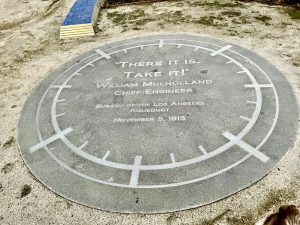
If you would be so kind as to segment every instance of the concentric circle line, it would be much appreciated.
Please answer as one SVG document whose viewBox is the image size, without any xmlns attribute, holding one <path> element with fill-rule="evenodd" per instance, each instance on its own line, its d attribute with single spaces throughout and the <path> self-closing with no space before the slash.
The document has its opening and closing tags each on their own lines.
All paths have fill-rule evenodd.
<svg viewBox="0 0 300 225">
<path fill-rule="evenodd" d="M 275 127 L 279 112 L 279 103 L 277 93 L 275 88 L 273 85 L 273 89 L 275 93 L 276 103 L 276 113 L 272 126 L 264 140 L 255 148 L 258 149 L 265 143 L 265 142 L 271 134 L 274 128 Z M 271 83 L 272 83 L 270 79 L 266 73 L 256 64 L 250 60 L 248 59 L 251 62 L 258 68 L 259 68 L 261 72 L 265 75 L 270 82 Z M 250 158 L 251 154 L 249 154 L 245 157 L 242 159 L 246 160 L 246 157 Z M 228 50 L 235 53 L 247 59 L 247 58 L 231 50 Z M 48 154 L 50 151 L 47 146 L 43 146 L 48 150 Z M 255 87 L 255 88 L 256 92 L 258 90 L 256 88 L 258 88 L 260 92 L 260 88 L 258 87 Z M 40 141 L 42 141 L 41 134 L 39 136 Z M 219 46 L 214 44 L 206 43 L 208 44 L 216 46 Z M 45 96 L 48 90 L 48 88 L 47 90 L 44 94 Z M 44 96 L 43 96 L 40 102 L 41 103 Z M 38 119 L 37 120 L 37 128 L 38 126 Z M 141 188 L 147 188 L 142 186 L 141 186 Z M 37 117 L 35 118 L 38 118 L 38 113 L 37 112 Z M 127 45 L 131 45 L 133 43 L 131 43 Z M 115 186 L 119 186 L 114 184 L 113 184 Z M 165 43 L 163 44 L 167 44 L 169 43 Z M 67 72 L 67 70 L 63 72 Z M 99 60 L 100 58 L 96 59 Z M 230 143 L 229 141 L 227 144 Z M 94 53 L 93 57 L 95 55 Z M 249 124 L 248 122 L 247 126 Z M 116 46 L 119 47 L 121 46 Z M 59 77 L 56 79 L 57 80 Z M 135 187 L 138 188 L 140 187 Z M 173 38 L 172 40 L 174 40 Z M 112 54 L 111 52 L 110 54 Z M 71 69 L 70 67 L 69 69 Z M 239 163 L 241 163 L 240 161 Z M 81 175 L 83 175 L 82 173 Z M 106 183 L 105 181 L 104 183 Z M 108 183 L 110 183 L 109 181 Z M 156 186 L 155 188 L 157 188 Z M 52 156 L 52 153 L 51 154 Z"/>
</svg>

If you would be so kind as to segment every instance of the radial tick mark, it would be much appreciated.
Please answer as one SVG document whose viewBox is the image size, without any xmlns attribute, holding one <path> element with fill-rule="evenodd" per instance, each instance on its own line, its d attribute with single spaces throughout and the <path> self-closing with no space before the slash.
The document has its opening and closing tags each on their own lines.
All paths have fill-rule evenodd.
<svg viewBox="0 0 300 225">
<path fill-rule="evenodd" d="M 110 59 L 112 57 L 110 55 L 99 49 L 96 49 L 95 52 L 96 52 L 102 56 L 103 57 L 107 59 Z"/>
<path fill-rule="evenodd" d="M 136 156 L 135 159 L 132 172 L 130 182 L 130 186 L 132 187 L 136 187 L 138 183 L 138 181 L 140 169 L 142 158 L 142 156 Z"/>
<path fill-rule="evenodd" d="M 211 53 L 210 56 L 215 56 L 231 48 L 233 46 L 229 45 L 227 45 Z"/>
<path fill-rule="evenodd" d="M 52 85 L 49 87 L 54 88 L 62 89 L 67 88 L 72 88 L 72 85 Z"/>
<path fill-rule="evenodd" d="M 242 116 L 239 117 L 242 119 L 248 121 L 250 121 L 252 119 Z"/>
<path fill-rule="evenodd" d="M 170 155 L 172 163 L 176 163 L 175 157 L 173 153 L 170 153 Z"/>
<path fill-rule="evenodd" d="M 204 149 L 202 145 L 198 146 L 198 147 L 202 152 L 204 155 L 207 154 L 206 150 Z"/>
<path fill-rule="evenodd" d="M 223 133 L 223 136 L 232 141 L 241 148 L 257 158 L 263 162 L 266 163 L 270 158 L 250 145 L 241 140 L 236 136 L 232 134 L 231 133 L 226 131 L 227 132 Z"/>
<path fill-rule="evenodd" d="M 256 104 L 256 102 L 254 101 L 247 101 L 249 100 L 245 101 L 250 104 Z"/>
<path fill-rule="evenodd" d="M 164 40 L 162 38 L 159 42 L 159 48 L 162 48 L 164 44 Z"/>
<path fill-rule="evenodd" d="M 257 87 L 262 88 L 270 88 L 274 86 L 271 84 L 246 84 L 245 87 L 248 88 L 253 88 Z"/>
<path fill-rule="evenodd" d="M 59 139 L 63 137 L 67 134 L 73 131 L 74 130 L 70 127 L 52 136 L 33 146 L 28 150 L 32 153 L 39 149 L 40 149 L 45 146 L 57 140 L 58 139 Z"/>
<path fill-rule="evenodd" d="M 88 143 L 88 141 L 84 142 L 78 149 L 80 149 L 80 150 L 84 148 Z"/>
<path fill-rule="evenodd" d="M 62 114 L 57 114 L 56 117 L 64 116 L 66 114 L 64 113 L 60 113 Z"/>
<path fill-rule="evenodd" d="M 110 151 L 107 151 L 105 155 L 104 155 L 102 159 L 105 160 L 106 160 L 110 153 Z"/>
</svg>

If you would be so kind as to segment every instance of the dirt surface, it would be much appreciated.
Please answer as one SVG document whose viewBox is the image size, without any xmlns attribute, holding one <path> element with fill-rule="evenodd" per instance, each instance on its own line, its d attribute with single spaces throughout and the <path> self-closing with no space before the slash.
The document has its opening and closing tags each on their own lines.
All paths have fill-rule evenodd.
<svg viewBox="0 0 300 225">
<path fill-rule="evenodd" d="M 300 204 L 300 142 L 295 140 L 295 145 L 289 153 L 271 173 L 251 187 L 221 201 L 200 208 L 167 214 L 151 215 L 132 215 L 111 213 L 93 209 L 68 201 L 50 191 L 35 179 L 30 173 L 23 162 L 18 149 L 17 126 L 23 104 L 33 90 L 49 73 L 76 56 L 98 46 L 126 38 L 165 33 L 184 33 L 217 38 L 240 45 L 253 51 L 268 59 L 286 76 L 294 90 L 299 103 L 300 97 L 300 29 L 299 10 L 284 7 L 263 5 L 258 3 L 239 3 L 232 1 L 198 1 L 194 0 L 151 3 L 140 5 L 112 7 L 103 9 L 99 16 L 97 36 L 64 41 L 59 39 L 60 25 L 74 1 L 62 0 L 56 2 L 36 0 L 3 0 L 0 9 L 0 146 L 0 224 L 103 224 L 112 225 L 116 224 L 137 225 L 145 224 L 162 225 L 188 224 L 195 225 L 251 225 L 270 211 L 276 211 L 281 204 Z"/>
<path fill-rule="evenodd" d="M 259 2 L 267 4 L 283 5 L 287 5 L 300 8 L 300 4 L 299 0 L 240 0 L 238 1 L 251 2 Z M 171 0 L 107 0 L 106 3 L 107 5 L 126 4 L 134 4 L 139 3 L 143 4 L 146 2 L 156 2 L 169 1 L 173 1 Z M 182 1 L 184 1 L 185 0 L 180 0 Z"/>
</svg>

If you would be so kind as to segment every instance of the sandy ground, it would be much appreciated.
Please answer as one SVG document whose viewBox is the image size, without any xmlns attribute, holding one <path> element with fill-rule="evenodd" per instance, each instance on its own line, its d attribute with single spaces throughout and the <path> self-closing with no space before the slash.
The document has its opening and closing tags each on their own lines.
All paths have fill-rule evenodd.
<svg viewBox="0 0 300 225">
<path fill-rule="evenodd" d="M 31 175 L 20 157 L 17 139 L 17 124 L 23 104 L 30 93 L 50 72 L 74 57 L 88 50 L 117 40 L 145 35 L 176 32 L 213 37 L 237 44 L 256 52 L 269 60 L 287 77 L 293 88 L 299 103 L 300 97 L 300 21 L 294 20 L 288 15 L 289 9 L 276 6 L 268 6 L 256 3 L 237 3 L 228 1 L 210 2 L 192 0 L 165 2 L 132 6 L 122 6 L 104 9 L 99 16 L 98 32 L 96 37 L 63 41 L 58 39 L 60 26 L 74 0 L 61 0 L 54 4 L 50 1 L 32 0 L 2 0 L 0 8 L 0 174 L 0 224 L 104 224 L 111 225 L 118 224 L 187 225 L 251 225 L 271 211 L 275 211 L 281 204 L 293 204 L 300 205 L 300 140 L 296 141 L 290 152 L 272 172 L 254 185 L 226 199 L 200 208 L 173 213 L 154 215 L 134 215 L 111 213 L 93 209 L 70 202 L 48 190 Z"/>
</svg>

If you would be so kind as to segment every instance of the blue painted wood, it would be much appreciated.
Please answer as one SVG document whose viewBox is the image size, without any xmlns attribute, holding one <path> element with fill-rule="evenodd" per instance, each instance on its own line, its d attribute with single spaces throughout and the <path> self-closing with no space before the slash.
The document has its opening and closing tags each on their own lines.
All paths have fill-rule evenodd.
<svg viewBox="0 0 300 225">
<path fill-rule="evenodd" d="M 97 6 L 98 0 L 77 0 L 72 7 L 63 24 L 63 26 L 74 25 L 82 24 L 86 24 L 93 23 L 93 16 L 94 8 Z"/>
</svg>

